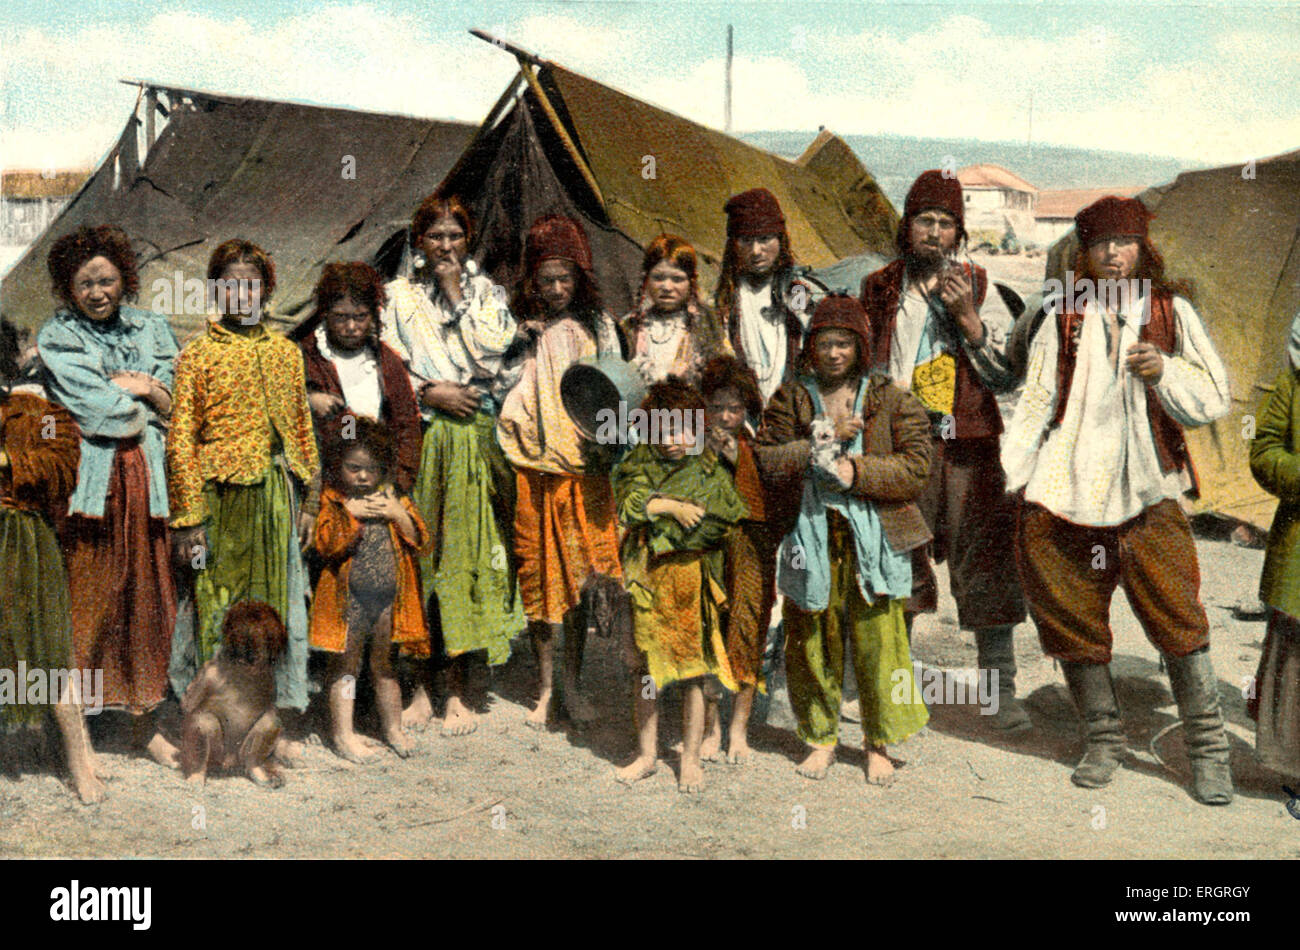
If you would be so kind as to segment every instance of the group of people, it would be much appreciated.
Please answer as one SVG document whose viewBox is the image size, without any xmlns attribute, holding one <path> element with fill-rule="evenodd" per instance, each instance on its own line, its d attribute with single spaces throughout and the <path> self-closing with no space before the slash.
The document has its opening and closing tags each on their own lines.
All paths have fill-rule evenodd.
<svg viewBox="0 0 1300 950">
<path fill-rule="evenodd" d="M 1050 296 L 1022 362 L 1012 358 L 1013 317 L 983 268 L 957 256 L 965 241 L 963 192 L 956 178 L 930 170 L 911 186 L 897 233 L 897 259 L 864 279 L 858 296 L 827 292 L 795 262 L 779 201 L 760 187 L 730 198 L 721 275 L 710 306 L 699 289 L 696 250 L 681 236 L 662 234 L 645 249 L 640 305 L 620 320 L 604 309 L 587 234 L 575 219 L 548 214 L 528 229 L 521 284 L 510 296 L 470 259 L 474 221 L 456 196 L 433 194 L 413 213 L 406 273 L 387 282 L 366 262 L 326 264 L 296 344 L 261 319 L 276 286 L 272 254 L 243 239 L 225 241 L 211 255 L 209 325 L 182 350 L 164 317 L 129 305 L 140 284 L 128 237 L 114 227 L 82 228 L 55 241 L 48 262 L 59 311 L 39 330 L 32 372 L 6 326 L 0 374 L 0 568 L 10 579 L 0 624 L 0 668 L 103 669 L 103 707 L 132 713 L 141 750 L 166 766 L 190 768 L 154 717 L 170 690 L 182 699 L 254 602 L 280 618 L 287 643 L 275 666 L 275 702 L 286 722 L 274 755 L 293 765 L 310 694 L 309 651 L 324 653 L 331 747 L 350 762 L 372 759 L 379 743 L 353 729 L 356 683 L 366 654 L 384 743 L 401 756 L 434 713 L 432 669 L 445 670 L 443 733 L 472 733 L 479 718 L 472 663 L 503 664 L 525 628 L 537 655 L 538 694 L 526 721 L 540 729 L 562 712 L 577 725 L 597 716 L 579 676 L 589 629 L 613 629 L 631 674 L 638 751 L 616 776 L 631 784 L 659 767 L 658 698 L 677 687 L 684 713 L 679 789 L 698 789 L 704 760 L 749 758 L 748 728 L 773 630 L 783 633 L 789 698 L 806 751 L 798 773 L 820 779 L 835 762 L 847 653 L 858 685 L 867 781 L 893 781 L 890 749 L 927 723 L 909 652 L 914 615 L 938 608 L 934 563 L 946 560 L 961 627 L 974 631 L 979 667 L 997 679 L 996 729 L 1033 727 L 1016 695 L 1013 627 L 1032 615 L 1045 653 L 1060 661 L 1087 738 L 1074 783 L 1104 786 L 1124 759 L 1124 734 L 1110 674 L 1109 601 L 1120 584 L 1165 663 L 1186 733 L 1196 800 L 1227 804 L 1234 794 L 1192 532 L 1178 500 L 1196 484 L 1182 429 L 1218 419 L 1229 409 L 1227 377 L 1184 288 L 1166 279 L 1139 201 L 1107 197 L 1078 214 L 1078 281 L 1140 280 L 1145 291 L 1120 305 Z M 1300 464 L 1290 422 L 1296 396 L 1293 371 L 1280 381 L 1259 429 L 1251 469 L 1284 500 L 1265 572 L 1265 599 L 1274 609 L 1255 704 L 1263 760 L 1283 772 L 1300 773 L 1300 604 L 1292 603 Z M 644 411 L 673 422 L 603 455 L 565 410 L 561 380 L 573 365 L 626 360 L 645 384 Z M 77 794 L 89 803 L 105 792 L 75 695 L 49 696 Z M 996 397 L 1026 386 L 1006 433 Z M 38 722 L 42 707 L 2 705 L 0 720 Z M 407 700 L 397 670 L 412 669 Z"/>
</svg>

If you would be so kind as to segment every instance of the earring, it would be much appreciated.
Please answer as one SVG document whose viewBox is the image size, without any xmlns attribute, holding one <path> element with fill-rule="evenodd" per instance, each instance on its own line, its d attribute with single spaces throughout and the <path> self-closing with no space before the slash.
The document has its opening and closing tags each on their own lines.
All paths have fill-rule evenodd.
<svg viewBox="0 0 1300 950">
<path fill-rule="evenodd" d="M 424 268 L 428 261 L 422 253 L 417 253 L 413 256 L 412 261 L 413 267 L 418 270 Z"/>
</svg>

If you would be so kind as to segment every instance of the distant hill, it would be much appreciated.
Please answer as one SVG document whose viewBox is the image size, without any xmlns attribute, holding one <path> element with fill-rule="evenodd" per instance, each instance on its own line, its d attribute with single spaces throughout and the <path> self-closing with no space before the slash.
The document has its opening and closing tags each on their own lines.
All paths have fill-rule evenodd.
<svg viewBox="0 0 1300 950">
<path fill-rule="evenodd" d="M 1040 189 L 1095 188 L 1114 186 L 1147 186 L 1169 182 L 1181 172 L 1202 166 L 1170 158 L 1070 147 L 1003 142 L 989 142 L 967 139 L 931 139 L 903 136 L 842 135 L 891 200 L 900 209 L 909 185 L 921 171 L 942 166 L 947 155 L 954 157 L 957 168 L 983 162 L 1002 165 Z M 815 132 L 787 131 L 758 131 L 739 136 L 747 142 L 784 156 L 797 157 L 815 137 Z"/>
</svg>

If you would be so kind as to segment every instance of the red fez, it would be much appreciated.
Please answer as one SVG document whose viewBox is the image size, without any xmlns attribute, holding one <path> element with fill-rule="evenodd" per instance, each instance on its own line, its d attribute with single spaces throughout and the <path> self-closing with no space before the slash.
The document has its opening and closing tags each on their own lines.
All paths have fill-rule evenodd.
<svg viewBox="0 0 1300 950">
<path fill-rule="evenodd" d="M 780 233 L 785 230 L 785 219 L 775 196 L 766 188 L 757 188 L 732 196 L 725 205 L 725 211 L 728 216 L 727 229 L 727 238 L 747 238 Z"/>
<path fill-rule="evenodd" d="M 1153 216 L 1141 202 L 1134 198 L 1107 196 L 1095 202 L 1077 214 L 1075 220 L 1076 232 L 1081 246 L 1085 249 L 1098 240 L 1111 237 L 1129 237 L 1146 238 L 1148 233 L 1148 222 Z"/>
<path fill-rule="evenodd" d="M 870 365 L 872 350 L 870 341 L 868 316 L 858 298 L 842 294 L 830 294 L 823 298 L 816 307 L 810 322 L 804 348 L 804 356 L 811 366 L 815 338 L 818 332 L 825 329 L 839 329 L 848 331 L 856 335 L 860 343 L 859 357 L 861 366 Z"/>
<path fill-rule="evenodd" d="M 905 198 L 904 217 L 910 218 L 927 209 L 938 209 L 948 212 L 956 218 L 959 228 L 964 229 L 964 207 L 962 185 L 955 175 L 949 176 L 938 170 L 927 170 L 917 177 Z"/>
<path fill-rule="evenodd" d="M 559 259 L 571 262 L 591 276 L 593 264 L 589 242 L 580 224 L 568 216 L 555 214 L 541 217 L 533 223 L 527 236 L 525 252 L 526 272 L 531 276 L 543 261 L 550 259 Z"/>
</svg>

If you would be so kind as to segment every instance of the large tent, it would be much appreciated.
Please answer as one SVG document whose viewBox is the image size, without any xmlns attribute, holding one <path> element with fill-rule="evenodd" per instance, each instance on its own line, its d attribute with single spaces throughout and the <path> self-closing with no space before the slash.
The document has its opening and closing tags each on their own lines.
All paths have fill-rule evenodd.
<svg viewBox="0 0 1300 950">
<path fill-rule="evenodd" d="M 686 237 L 700 253 L 700 291 L 711 294 L 718 275 L 725 242 L 725 201 L 733 194 L 758 186 L 769 188 L 782 204 L 796 260 L 818 268 L 866 251 L 889 252 L 898 217 L 886 197 L 843 141 L 823 131 L 799 160 L 790 161 L 636 99 L 556 65 L 507 46 L 519 58 L 521 73 L 493 110 L 443 187 L 468 201 L 479 225 L 474 253 L 499 282 L 511 287 L 520 275 L 524 237 L 531 222 L 544 213 L 562 212 L 580 219 L 591 236 L 599 281 L 609 310 L 621 313 L 634 305 L 639 288 L 642 249 L 662 232 Z M 395 234 L 384 263 L 395 270 L 403 238 Z"/>
<path fill-rule="evenodd" d="M 291 324 L 307 304 L 322 265 L 332 260 L 370 259 L 425 195 L 436 188 L 474 133 L 473 125 L 217 94 L 146 84 L 118 142 L 61 215 L 6 275 L 0 288 L 2 313 L 22 326 L 37 327 L 54 311 L 45 261 L 53 239 L 83 224 L 114 223 L 127 230 L 140 259 L 140 306 L 153 306 L 164 285 L 172 285 L 172 307 L 165 307 L 182 342 L 205 320 L 174 293 L 176 279 L 205 279 L 207 259 L 217 243 L 232 237 L 246 237 L 273 252 L 278 284 L 271 307 L 272 320 Z M 165 121 L 151 146 L 148 132 L 161 117 Z"/>
<path fill-rule="evenodd" d="M 1227 370 L 1233 398 L 1232 411 L 1217 423 L 1189 431 L 1189 447 L 1203 488 L 1196 510 L 1222 515 L 1267 528 L 1277 501 L 1254 482 L 1249 469 L 1249 445 L 1254 419 L 1284 364 L 1290 324 L 1300 308 L 1300 150 L 1245 166 L 1237 165 L 1180 174 L 1172 183 L 1149 189 L 1138 196 L 1155 215 L 1151 223 L 1151 237 L 1165 260 L 1167 275 L 1193 282 L 1193 301 Z M 1047 276 L 1062 279 L 1078 245 L 1072 230 L 1049 251 Z"/>
</svg>

